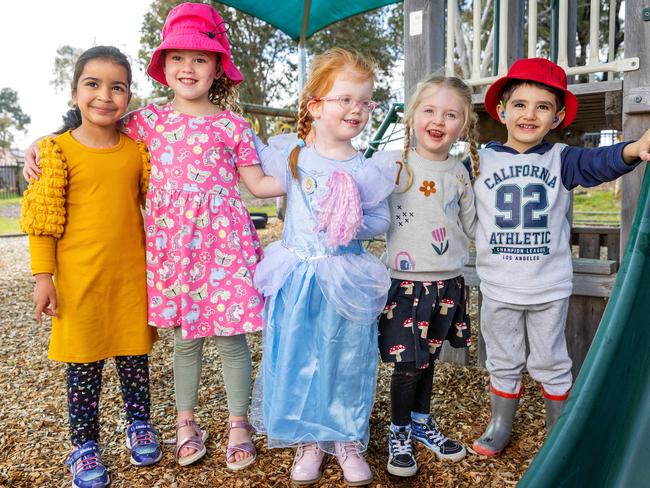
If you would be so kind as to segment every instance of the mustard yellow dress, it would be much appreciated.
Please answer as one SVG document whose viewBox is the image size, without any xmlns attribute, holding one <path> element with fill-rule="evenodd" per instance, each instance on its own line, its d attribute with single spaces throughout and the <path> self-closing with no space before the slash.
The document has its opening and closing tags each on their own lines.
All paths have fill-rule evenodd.
<svg viewBox="0 0 650 488">
<path fill-rule="evenodd" d="M 144 229 L 140 208 L 148 183 L 149 158 L 145 147 L 121 134 L 117 146 L 107 149 L 89 148 L 76 141 L 69 131 L 53 139 L 47 138 L 40 142 L 40 162 L 43 173 L 39 180 L 30 184 L 24 195 L 21 222 L 22 229 L 29 234 L 32 274 L 53 273 L 57 297 L 57 316 L 53 318 L 48 357 L 53 360 L 75 363 L 92 362 L 116 356 L 149 354 L 158 333 L 147 324 Z"/>
</svg>

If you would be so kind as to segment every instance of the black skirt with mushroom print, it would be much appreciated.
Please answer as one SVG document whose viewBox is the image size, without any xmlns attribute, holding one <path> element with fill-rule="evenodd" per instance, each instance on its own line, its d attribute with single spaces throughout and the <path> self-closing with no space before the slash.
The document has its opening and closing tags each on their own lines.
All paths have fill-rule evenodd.
<svg viewBox="0 0 650 488">
<path fill-rule="evenodd" d="M 459 276 L 448 280 L 433 282 L 423 282 L 392 279 L 386 306 L 379 319 L 379 345 L 382 362 L 415 362 L 418 369 L 426 368 L 437 356 L 444 341 L 448 340 L 453 348 L 467 347 L 470 341 L 471 333 L 470 320 L 467 308 L 466 290 L 463 277 Z"/>
</svg>

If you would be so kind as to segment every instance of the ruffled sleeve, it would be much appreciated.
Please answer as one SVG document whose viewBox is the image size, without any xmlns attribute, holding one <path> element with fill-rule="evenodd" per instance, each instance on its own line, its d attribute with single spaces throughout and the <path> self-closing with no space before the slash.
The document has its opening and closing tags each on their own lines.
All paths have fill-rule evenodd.
<svg viewBox="0 0 650 488">
<path fill-rule="evenodd" d="M 142 161 L 142 171 L 140 179 L 140 205 L 144 207 L 150 179 L 151 169 L 150 155 L 147 146 L 144 142 L 140 141 L 136 141 L 136 143 L 140 152 Z"/>
<path fill-rule="evenodd" d="M 23 196 L 20 223 L 21 230 L 31 236 L 51 236 L 59 239 L 63 233 L 66 219 L 65 204 L 65 195 L 67 184 L 67 166 L 65 158 L 60 147 L 52 138 L 46 137 L 39 142 L 40 162 L 42 173 L 39 179 L 30 183 Z"/>
<path fill-rule="evenodd" d="M 400 151 L 380 151 L 366 161 L 363 167 L 353 175 L 357 184 L 363 209 L 375 207 L 385 200 L 394 190 L 398 169 L 397 161 L 400 157 Z"/>
<path fill-rule="evenodd" d="M 276 135 L 269 139 L 268 144 L 265 144 L 255 135 L 255 143 L 264 173 L 275 178 L 285 191 L 287 190 L 286 186 L 288 167 L 288 160 L 290 153 L 297 144 L 298 140 L 296 133 Z"/>
</svg>

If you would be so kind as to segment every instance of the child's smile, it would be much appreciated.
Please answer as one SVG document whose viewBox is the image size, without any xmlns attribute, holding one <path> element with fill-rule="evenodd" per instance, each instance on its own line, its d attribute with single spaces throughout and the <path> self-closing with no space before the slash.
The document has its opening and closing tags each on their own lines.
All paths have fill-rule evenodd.
<svg viewBox="0 0 650 488">
<path fill-rule="evenodd" d="M 521 85 L 514 90 L 504 107 L 497 108 L 499 115 L 503 114 L 500 120 L 507 126 L 508 138 L 506 145 L 522 153 L 542 142 L 548 132 L 559 125 L 563 118 L 563 112 L 558 113 L 559 109 L 555 96 L 552 92 L 532 85 Z"/>
<path fill-rule="evenodd" d="M 443 161 L 447 159 L 450 147 L 455 143 L 462 133 L 464 128 L 466 107 L 464 102 L 453 89 L 434 86 L 423 91 L 420 98 L 420 102 L 413 116 L 413 128 L 417 141 L 416 150 L 421 156 L 433 161 Z"/>
</svg>

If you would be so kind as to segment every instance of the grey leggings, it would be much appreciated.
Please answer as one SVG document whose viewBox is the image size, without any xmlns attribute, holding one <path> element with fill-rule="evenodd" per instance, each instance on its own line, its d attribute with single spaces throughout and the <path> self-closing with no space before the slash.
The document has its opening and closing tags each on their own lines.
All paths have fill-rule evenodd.
<svg viewBox="0 0 650 488">
<path fill-rule="evenodd" d="M 250 352 L 247 344 L 245 334 L 231 336 L 213 337 L 222 361 L 223 377 L 226 390 L 228 408 L 230 415 L 239 416 L 246 416 L 248 411 L 252 368 Z M 183 340 L 181 334 L 181 328 L 177 326 L 175 330 L 174 351 L 174 377 L 177 411 L 184 411 L 192 410 L 196 407 L 202 366 L 202 350 L 205 339 Z"/>
</svg>

